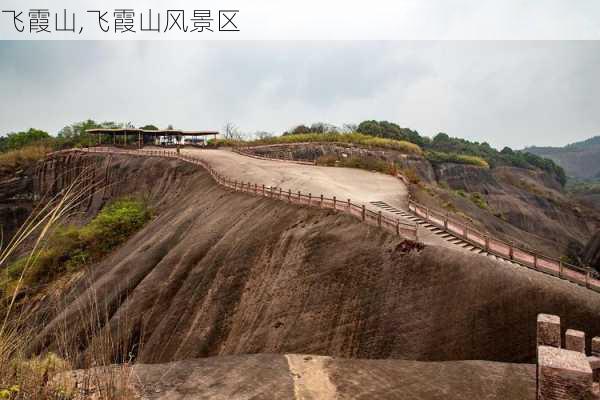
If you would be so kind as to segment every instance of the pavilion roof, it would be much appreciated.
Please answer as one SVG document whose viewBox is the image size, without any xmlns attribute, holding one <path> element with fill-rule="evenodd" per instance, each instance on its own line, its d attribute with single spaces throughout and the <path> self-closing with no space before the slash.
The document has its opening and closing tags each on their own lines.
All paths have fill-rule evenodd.
<svg viewBox="0 0 600 400">
<path fill-rule="evenodd" d="M 146 130 L 134 128 L 96 128 L 85 130 L 90 134 L 113 134 L 117 135 L 134 134 L 142 133 L 143 134 L 154 134 L 164 136 L 199 136 L 216 135 L 220 133 L 217 131 L 194 131 L 172 130 Z"/>
</svg>

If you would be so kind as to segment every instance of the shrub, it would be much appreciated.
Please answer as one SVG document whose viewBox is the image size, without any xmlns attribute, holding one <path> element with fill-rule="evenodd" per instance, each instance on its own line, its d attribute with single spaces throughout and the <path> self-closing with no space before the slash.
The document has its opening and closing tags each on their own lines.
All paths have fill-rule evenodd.
<svg viewBox="0 0 600 400">
<path fill-rule="evenodd" d="M 151 214 L 143 201 L 131 198 L 123 198 L 108 204 L 102 210 L 90 223 L 83 227 L 65 226 L 56 228 L 51 237 L 40 251 L 35 253 L 24 275 L 23 284 L 23 289 L 33 289 L 43 284 L 50 282 L 65 273 L 75 271 L 86 265 L 99 261 L 103 256 L 125 241 L 145 224 L 150 218 Z M 12 293 L 16 283 L 28 263 L 28 255 L 15 261 L 4 270 L 0 276 L 0 290 L 5 294 Z"/>
<path fill-rule="evenodd" d="M 470 200 L 481 209 L 487 209 L 488 207 L 487 203 L 483 196 L 478 192 L 472 192 L 470 196 Z"/>
<path fill-rule="evenodd" d="M 32 128 L 26 131 L 9 133 L 4 137 L 0 138 L 0 150 L 5 151 L 10 150 L 14 150 L 50 139 L 50 136 L 47 132 Z"/>
<path fill-rule="evenodd" d="M 107 253 L 122 242 L 126 241 L 128 237 L 143 226 L 150 219 L 150 213 L 144 202 L 131 198 L 125 198 L 114 202 L 108 205 L 85 227 L 80 231 L 80 236 L 90 249 L 101 254 Z"/>
</svg>

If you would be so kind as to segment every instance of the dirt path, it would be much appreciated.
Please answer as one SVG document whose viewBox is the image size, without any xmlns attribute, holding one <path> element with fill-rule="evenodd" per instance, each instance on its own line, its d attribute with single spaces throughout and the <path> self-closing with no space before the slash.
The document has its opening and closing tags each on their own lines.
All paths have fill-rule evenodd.
<svg viewBox="0 0 600 400">
<path fill-rule="evenodd" d="M 338 398 L 335 385 L 331 382 L 326 365 L 331 357 L 314 356 L 293 354 L 286 354 L 285 357 L 288 363 L 288 366 L 294 382 L 294 390 L 295 400 L 333 400 Z"/>
<path fill-rule="evenodd" d="M 316 196 L 322 194 L 327 197 L 337 196 L 339 200 L 346 201 L 349 197 L 354 202 L 367 205 L 372 201 L 381 200 L 397 207 L 406 208 L 408 191 L 405 185 L 400 179 L 387 175 L 358 169 L 325 167 L 257 159 L 240 155 L 227 150 L 207 150 L 185 149 L 181 153 L 192 154 L 205 160 L 219 172 L 232 178 L 249 182 L 279 187 L 296 191 L 309 192 Z"/>
</svg>

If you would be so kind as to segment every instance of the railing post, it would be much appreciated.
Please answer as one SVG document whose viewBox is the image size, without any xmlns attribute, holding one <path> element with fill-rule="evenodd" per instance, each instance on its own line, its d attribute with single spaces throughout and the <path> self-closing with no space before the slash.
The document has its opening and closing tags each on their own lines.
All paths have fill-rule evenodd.
<svg viewBox="0 0 600 400">
<path fill-rule="evenodd" d="M 254 194 L 257 195 L 258 193 L 258 186 L 255 182 L 254 189 Z"/>
<path fill-rule="evenodd" d="M 289 189 L 288 192 L 288 202 L 291 203 L 291 189 Z"/>
<path fill-rule="evenodd" d="M 319 207 L 322 208 L 323 206 L 323 199 L 324 197 L 322 193 L 320 196 L 320 202 Z"/>
<path fill-rule="evenodd" d="M 264 198 L 265 194 L 265 186 L 266 185 L 262 184 L 262 195 Z"/>
<path fill-rule="evenodd" d="M 234 191 L 238 192 L 237 191 L 237 180 L 235 180 L 234 183 Z"/>
<path fill-rule="evenodd" d="M 309 197 L 308 201 L 308 205 L 311 206 L 312 200 L 312 195 L 310 192 L 308 196 Z"/>
<path fill-rule="evenodd" d="M 298 202 L 301 203 L 301 191 L 298 191 Z"/>
<path fill-rule="evenodd" d="M 281 200 L 282 196 L 282 189 L 280 186 L 279 191 L 279 200 Z"/>
<path fill-rule="evenodd" d="M 590 276 L 590 271 L 586 271 L 586 276 L 585 280 L 586 288 L 590 289 L 589 288 Z"/>
<path fill-rule="evenodd" d="M 362 208 L 361 215 L 363 223 L 366 219 L 366 207 L 363 203 Z"/>
<path fill-rule="evenodd" d="M 538 258 L 536 253 L 533 253 L 533 265 L 534 269 L 538 269 Z"/>
<path fill-rule="evenodd" d="M 347 202 L 347 207 L 349 213 L 351 210 L 351 199 L 348 199 Z"/>
<path fill-rule="evenodd" d="M 378 213 L 378 226 L 381 227 L 382 219 L 382 213 L 380 210 Z"/>
<path fill-rule="evenodd" d="M 509 256 L 510 260 L 514 260 L 514 250 L 513 243 L 510 243 L 509 246 Z"/>
<path fill-rule="evenodd" d="M 396 232 L 399 237 L 400 235 L 400 227 L 399 229 L 400 224 L 400 220 L 398 219 L 397 218 L 396 228 Z"/>
<path fill-rule="evenodd" d="M 562 277 L 563 269 L 563 264 L 561 260 L 559 260 L 559 277 Z"/>
<path fill-rule="evenodd" d="M 335 211 L 336 207 L 336 196 L 333 196 L 333 208 Z"/>
</svg>

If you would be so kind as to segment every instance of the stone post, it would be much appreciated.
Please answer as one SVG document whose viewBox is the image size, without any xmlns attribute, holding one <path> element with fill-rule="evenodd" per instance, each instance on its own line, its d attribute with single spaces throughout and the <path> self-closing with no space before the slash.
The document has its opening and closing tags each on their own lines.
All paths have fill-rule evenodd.
<svg viewBox="0 0 600 400">
<path fill-rule="evenodd" d="M 585 333 L 581 331 L 570 329 L 568 329 L 565 334 L 565 348 L 568 350 L 580 352 L 585 354 Z"/>
<path fill-rule="evenodd" d="M 592 371 L 589 362 L 583 353 L 576 352 L 547 346 L 539 346 L 538 351 L 537 378 L 537 400 L 573 400 L 585 398 L 586 394 L 590 392 L 593 384 Z"/>
<path fill-rule="evenodd" d="M 595 382 L 600 383 L 600 357 L 594 356 L 589 356 L 591 357 L 587 357 L 587 359 L 590 365 L 591 370 L 592 368 L 593 380 Z"/>
<path fill-rule="evenodd" d="M 549 346 L 559 348 L 561 347 L 561 342 L 560 319 L 558 316 L 546 314 L 538 314 L 537 321 L 537 346 Z"/>
<path fill-rule="evenodd" d="M 362 211 L 361 215 L 362 217 L 362 221 L 365 221 L 366 219 L 366 207 L 363 203 L 362 207 Z"/>
<path fill-rule="evenodd" d="M 596 356 L 600 357 L 600 337 L 593 337 L 591 343 L 591 354 L 594 356 Z"/>
</svg>

